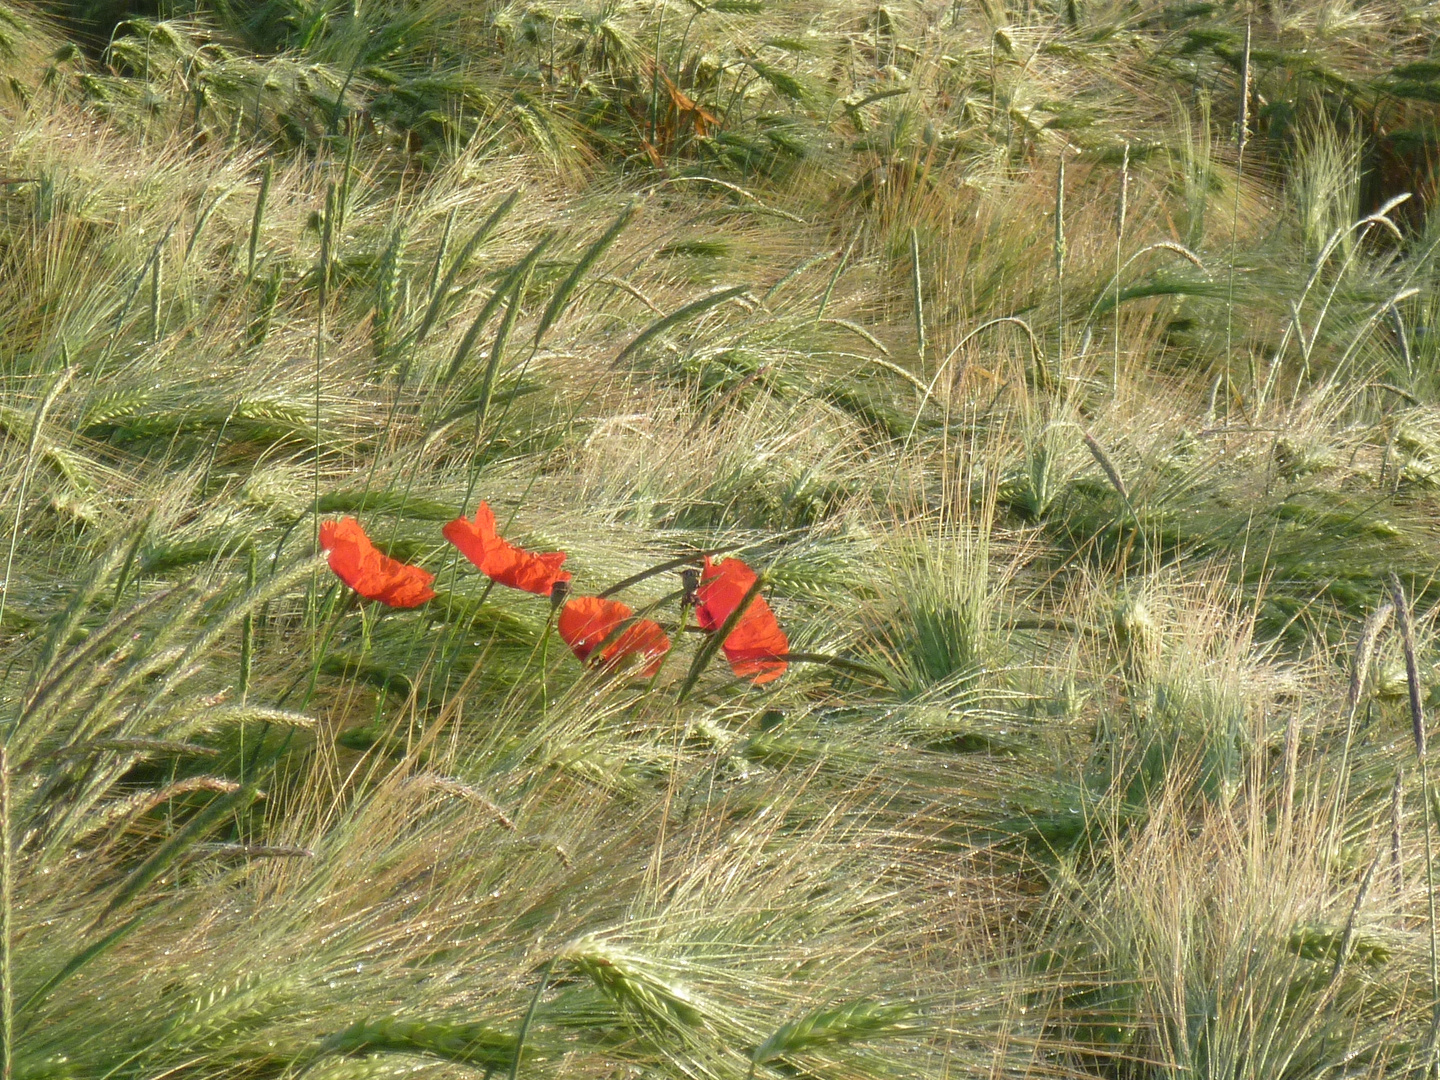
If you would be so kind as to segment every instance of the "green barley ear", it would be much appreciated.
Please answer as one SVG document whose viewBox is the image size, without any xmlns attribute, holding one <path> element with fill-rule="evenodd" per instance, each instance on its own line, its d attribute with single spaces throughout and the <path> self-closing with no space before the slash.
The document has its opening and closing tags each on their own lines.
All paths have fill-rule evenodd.
<svg viewBox="0 0 1440 1080">
<path fill-rule="evenodd" d="M 402 256 L 408 237 L 408 229 L 402 224 L 393 228 L 381 259 L 375 286 L 374 316 L 372 330 L 372 347 L 378 367 L 383 367 L 388 361 L 397 323 L 404 313 L 402 299 Z"/>
<path fill-rule="evenodd" d="M 518 201 L 521 193 L 518 187 L 506 197 L 476 230 L 450 265 L 438 287 L 433 287 L 430 302 L 414 339 L 417 345 L 424 341 L 439 316 L 442 306 L 451 295 L 455 280 L 468 264 L 474 253 L 492 234 Z"/>
<path fill-rule="evenodd" d="M 613 948 L 594 937 L 586 937 L 567 947 L 557 958 L 570 963 L 592 980 L 596 987 L 620 1010 L 650 1027 L 674 1035 L 683 1035 L 694 1029 L 704 1027 L 706 1022 L 702 1006 L 684 985 L 659 977 L 645 958 Z"/>
<path fill-rule="evenodd" d="M 160 336 L 161 308 L 161 298 L 163 286 L 163 256 L 160 252 L 151 263 L 150 318 L 150 337 L 152 341 L 158 341 Z"/>
<path fill-rule="evenodd" d="M 427 287 L 427 297 L 433 298 L 437 292 L 441 278 L 442 267 L 448 254 L 450 240 L 453 230 L 455 220 L 459 209 L 452 207 L 447 216 L 437 248 Z"/>
<path fill-rule="evenodd" d="M 52 622 L 50 631 L 41 647 L 40 653 L 32 669 L 32 676 L 22 700 L 22 713 L 31 706 L 35 695 L 44 684 L 61 657 L 61 650 L 78 628 L 92 602 L 109 581 L 110 576 L 122 562 L 131 546 L 132 536 L 114 545 L 91 565 L 88 572 L 59 616 Z M 148 518 L 137 532 L 137 536 L 148 523 Z"/>
<path fill-rule="evenodd" d="M 465 334 L 441 382 L 445 386 L 459 374 L 489 320 L 520 283 L 528 279 L 535 265 L 554 238 L 554 233 L 546 232 L 525 256 L 509 270 L 496 286 Z"/>
<path fill-rule="evenodd" d="M 1113 614 L 1113 625 L 1116 642 L 1119 646 L 1126 680 L 1131 695 L 1138 695 L 1153 673 L 1161 649 L 1161 636 L 1160 629 L 1151 610 L 1142 598 L 1133 595 L 1125 598 L 1117 605 Z"/>
<path fill-rule="evenodd" d="M 620 214 L 603 235 L 591 244 L 559 287 L 542 315 L 534 336 L 534 344 L 538 346 L 545 333 L 563 313 L 569 301 L 584 277 L 629 224 L 637 209 L 637 204 L 632 202 Z"/>
<path fill-rule="evenodd" d="M 611 365 L 612 369 L 618 368 L 622 362 L 637 352 L 654 337 L 729 300 L 735 299 L 749 292 L 749 286 L 742 285 L 724 288 L 686 304 L 653 323 L 634 338 L 621 350 Z"/>
<path fill-rule="evenodd" d="M 273 160 L 267 159 L 262 174 L 249 236 L 247 267 L 245 280 L 247 284 L 253 278 L 258 244 L 273 176 Z"/>
<path fill-rule="evenodd" d="M 515 1052 L 515 1038 L 480 1022 L 411 1020 L 393 1016 L 359 1021 L 323 1040 L 317 1050 L 317 1056 L 335 1055 L 340 1056 L 380 1053 L 398 1053 L 426 1056 L 477 1067 L 489 1071 L 508 1067 Z"/>
<path fill-rule="evenodd" d="M 751 1074 L 759 1066 L 785 1057 L 815 1049 L 914 1031 L 916 1011 L 910 1003 L 889 1003 L 863 999 L 843 1005 L 817 1010 L 782 1026 L 754 1049 L 751 1054 Z"/>
</svg>

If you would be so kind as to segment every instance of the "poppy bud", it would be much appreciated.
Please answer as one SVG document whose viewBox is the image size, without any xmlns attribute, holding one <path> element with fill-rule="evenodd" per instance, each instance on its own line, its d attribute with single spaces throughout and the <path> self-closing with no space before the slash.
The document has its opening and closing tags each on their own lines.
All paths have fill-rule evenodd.
<svg viewBox="0 0 1440 1080">
<path fill-rule="evenodd" d="M 569 596 L 571 589 L 570 581 L 561 579 L 554 582 L 551 587 L 550 596 L 552 610 L 563 607 Z"/>
<path fill-rule="evenodd" d="M 697 592 L 701 579 L 701 571 L 697 568 L 688 568 L 681 571 L 681 575 L 684 592 L 682 599 L 682 605 L 694 607 L 697 602 Z"/>
</svg>

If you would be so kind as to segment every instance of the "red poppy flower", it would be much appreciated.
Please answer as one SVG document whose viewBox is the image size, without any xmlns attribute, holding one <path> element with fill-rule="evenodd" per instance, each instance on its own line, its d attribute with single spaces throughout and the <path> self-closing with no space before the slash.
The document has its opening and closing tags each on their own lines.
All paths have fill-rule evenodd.
<svg viewBox="0 0 1440 1080">
<path fill-rule="evenodd" d="M 618 601 L 585 595 L 569 600 L 562 609 L 558 622 L 558 633 L 577 656 L 584 662 L 623 622 L 635 614 L 629 606 Z M 651 677 L 658 671 L 663 657 L 670 649 L 670 642 L 664 630 L 652 620 L 640 619 L 631 624 L 601 650 L 601 660 L 608 665 L 628 656 L 638 656 L 647 663 L 640 673 L 644 677 Z"/>
<path fill-rule="evenodd" d="M 387 556 L 375 548 L 356 519 L 347 516 L 338 521 L 324 521 L 320 528 L 320 546 L 327 556 L 330 567 L 344 582 L 366 599 L 377 600 L 392 607 L 411 608 L 422 604 L 436 595 L 430 587 L 435 575 L 419 567 L 408 565 Z"/>
<path fill-rule="evenodd" d="M 443 529 L 444 536 L 479 569 L 500 584 L 540 595 L 548 595 L 557 581 L 570 581 L 571 575 L 559 568 L 568 556 L 563 552 L 536 554 L 510 544 L 498 536 L 494 513 L 486 502 L 481 501 L 473 522 L 463 517 L 451 521 Z"/>
<path fill-rule="evenodd" d="M 778 679 L 787 669 L 788 663 L 782 658 L 789 652 L 788 639 L 762 595 L 756 595 L 749 607 L 721 646 L 737 677 L 749 678 L 758 685 Z M 716 565 L 706 556 L 699 586 L 696 590 L 696 616 L 699 627 L 708 632 L 717 632 L 739 606 L 757 579 L 755 572 L 739 559 L 729 558 Z"/>
</svg>

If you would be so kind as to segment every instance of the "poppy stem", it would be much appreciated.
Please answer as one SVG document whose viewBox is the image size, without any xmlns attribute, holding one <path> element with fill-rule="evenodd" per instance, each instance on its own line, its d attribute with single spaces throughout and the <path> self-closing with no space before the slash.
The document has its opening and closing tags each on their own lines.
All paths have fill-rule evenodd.
<svg viewBox="0 0 1440 1080">
<path fill-rule="evenodd" d="M 723 643 L 735 629 L 761 592 L 767 580 L 766 575 L 762 574 L 756 576 L 739 603 L 722 624 L 698 650 L 677 696 L 677 704 L 686 699 Z"/>
<path fill-rule="evenodd" d="M 673 646 L 662 655 L 654 673 L 647 682 L 646 690 L 647 694 L 654 689 L 665 664 L 673 651 Z M 682 634 L 686 628 L 689 606 L 682 593 L 681 611 L 677 634 Z"/>
<path fill-rule="evenodd" d="M 617 582 L 598 594 L 601 599 L 608 598 L 632 586 L 659 574 L 693 564 L 701 562 L 706 555 L 713 555 L 717 551 L 701 551 L 670 559 Z"/>
<path fill-rule="evenodd" d="M 555 621 L 555 612 L 552 606 L 551 612 L 547 617 L 545 628 L 542 636 L 541 649 L 540 677 L 542 700 L 542 720 L 548 718 L 548 646 Z"/>
</svg>

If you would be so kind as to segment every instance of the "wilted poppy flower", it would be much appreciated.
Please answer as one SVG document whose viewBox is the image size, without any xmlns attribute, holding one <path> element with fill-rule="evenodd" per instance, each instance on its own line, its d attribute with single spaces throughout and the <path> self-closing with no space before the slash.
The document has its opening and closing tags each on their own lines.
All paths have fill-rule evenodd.
<svg viewBox="0 0 1440 1080">
<path fill-rule="evenodd" d="M 565 552 L 534 554 L 509 543 L 498 536 L 494 513 L 485 501 L 479 504 L 474 521 L 461 517 L 449 522 L 443 529 L 444 536 L 484 573 L 500 584 L 544 596 L 549 595 L 556 581 L 570 581 L 571 575 L 559 568 L 567 557 Z"/>
<path fill-rule="evenodd" d="M 338 521 L 324 521 L 320 528 L 320 546 L 327 556 L 330 567 L 343 581 L 362 596 L 398 608 L 417 607 L 436 595 L 430 587 L 435 575 L 419 567 L 408 565 L 387 556 L 375 548 L 356 519 L 347 516 Z"/>
<path fill-rule="evenodd" d="M 762 595 L 756 595 L 748 608 L 721 646 L 735 674 L 760 685 L 777 679 L 787 670 L 788 639 Z M 699 586 L 696 590 L 696 618 L 701 629 L 711 633 L 718 631 L 737 608 L 757 579 L 755 572 L 738 558 L 728 558 L 716 565 L 706 556 Z"/>
<path fill-rule="evenodd" d="M 577 657 L 584 661 L 611 636 L 623 621 L 633 616 L 633 610 L 622 602 L 585 595 L 566 601 L 558 621 L 558 632 Z M 639 619 L 628 626 L 601 650 L 601 660 L 608 665 L 628 656 L 638 656 L 647 663 L 641 672 L 644 677 L 652 676 L 658 671 L 663 657 L 670 649 L 670 642 L 664 630 L 652 620 Z"/>
</svg>

